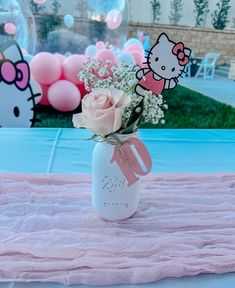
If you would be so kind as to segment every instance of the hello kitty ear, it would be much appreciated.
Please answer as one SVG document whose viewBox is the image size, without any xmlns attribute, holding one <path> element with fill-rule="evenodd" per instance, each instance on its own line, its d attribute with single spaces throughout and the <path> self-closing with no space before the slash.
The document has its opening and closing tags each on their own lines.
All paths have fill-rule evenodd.
<svg viewBox="0 0 235 288">
<path fill-rule="evenodd" d="M 187 48 L 185 48 L 184 51 L 185 55 L 189 57 L 191 54 L 191 50 Z"/>
<path fill-rule="evenodd" d="M 169 40 L 168 36 L 164 33 L 160 34 L 160 35 L 157 40 L 158 43 L 165 43 L 169 42 Z"/>
<path fill-rule="evenodd" d="M 0 53 L 7 59 L 11 59 L 11 61 L 15 62 L 23 59 L 23 56 L 21 50 L 16 41 L 10 41 L 0 47 Z"/>
</svg>

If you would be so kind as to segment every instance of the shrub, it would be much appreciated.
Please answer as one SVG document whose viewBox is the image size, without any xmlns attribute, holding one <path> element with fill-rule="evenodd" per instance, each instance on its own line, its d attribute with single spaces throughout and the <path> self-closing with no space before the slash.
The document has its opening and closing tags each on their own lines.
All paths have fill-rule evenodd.
<svg viewBox="0 0 235 288">
<path fill-rule="evenodd" d="M 202 26 L 202 24 L 205 20 L 206 16 L 209 11 L 208 7 L 209 5 L 209 0 L 193 0 L 194 2 L 195 8 L 194 12 L 195 14 L 195 19 L 196 21 L 195 26 L 198 27 Z"/>
<path fill-rule="evenodd" d="M 39 13 L 44 11 L 45 7 L 44 5 L 35 3 L 34 0 L 30 0 L 30 7 L 33 14 L 39 14 Z"/>
<path fill-rule="evenodd" d="M 151 0 L 152 11 L 153 15 L 153 20 L 154 22 L 158 22 L 160 19 L 160 17 L 159 17 L 161 14 L 161 5 L 160 1 L 156 0 Z"/>
<path fill-rule="evenodd" d="M 171 0 L 171 9 L 170 13 L 169 20 L 172 25 L 177 25 L 183 16 L 181 13 L 183 9 L 182 2 L 182 0 Z"/>
<path fill-rule="evenodd" d="M 66 29 L 58 29 L 48 34 L 47 45 L 49 46 L 45 47 L 49 52 L 54 53 L 59 52 L 63 54 L 67 52 L 69 52 L 73 54 L 83 54 L 86 48 L 90 43 L 87 37 L 75 33 Z"/>
<path fill-rule="evenodd" d="M 51 3 L 51 8 L 54 14 L 58 14 L 59 9 L 61 8 L 61 3 L 60 5 L 59 0 L 53 0 L 52 5 Z"/>
<path fill-rule="evenodd" d="M 57 15 L 50 14 L 46 14 L 42 16 L 39 22 L 39 27 L 40 25 L 39 31 L 39 35 L 42 40 L 46 40 L 49 33 L 53 31 L 61 26 L 61 20 L 59 16 Z"/>
<path fill-rule="evenodd" d="M 230 0 L 221 0 L 216 4 L 217 6 L 217 10 L 215 10 L 211 16 L 212 16 L 212 24 L 215 29 L 219 29 L 223 30 L 226 26 L 226 25 L 229 21 L 228 20 L 228 14 L 231 7 L 230 2 Z"/>
</svg>

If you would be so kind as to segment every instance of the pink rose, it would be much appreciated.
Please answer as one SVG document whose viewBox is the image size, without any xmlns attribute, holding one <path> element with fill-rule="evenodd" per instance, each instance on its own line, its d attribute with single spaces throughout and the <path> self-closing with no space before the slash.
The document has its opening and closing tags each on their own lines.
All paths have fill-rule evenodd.
<svg viewBox="0 0 235 288">
<path fill-rule="evenodd" d="M 100 89 L 95 89 L 89 94 L 84 97 L 82 101 L 82 113 L 76 114 L 73 117 L 73 123 L 76 128 L 84 127 L 90 130 L 96 134 L 104 137 L 109 134 L 117 131 L 121 128 L 122 120 L 122 113 L 123 109 L 128 103 L 128 97 L 121 91 L 115 88 L 109 88 L 105 89 L 99 88 Z"/>
</svg>

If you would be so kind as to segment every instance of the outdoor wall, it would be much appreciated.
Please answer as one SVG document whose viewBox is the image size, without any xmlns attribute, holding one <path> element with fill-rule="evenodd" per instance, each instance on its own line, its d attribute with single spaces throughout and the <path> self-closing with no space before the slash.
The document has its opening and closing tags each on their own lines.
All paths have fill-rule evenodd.
<svg viewBox="0 0 235 288">
<path fill-rule="evenodd" d="M 136 31 L 141 30 L 150 34 L 152 43 L 153 44 L 159 34 L 163 32 L 167 33 L 172 40 L 184 42 L 186 46 L 190 47 L 194 52 L 198 58 L 202 58 L 207 53 L 211 52 L 220 54 L 219 64 L 230 63 L 231 59 L 235 58 L 235 30 L 223 30 L 223 31 L 212 29 L 208 29 L 192 28 L 184 26 L 174 26 L 154 24 L 146 24 L 130 23 L 129 26 L 129 36 L 132 37 L 136 36 Z"/>
<path fill-rule="evenodd" d="M 129 0 L 130 20 L 132 22 L 148 23 L 152 23 L 153 19 L 152 13 L 151 0 Z M 193 0 L 182 0 L 183 6 L 182 17 L 179 23 L 179 25 L 191 26 L 195 26 L 195 16 L 194 12 L 195 6 Z M 171 0 L 160 0 L 161 6 L 161 13 L 159 23 L 162 24 L 169 24 L 170 4 Z M 216 8 L 216 3 L 220 0 L 209 0 L 209 11 L 203 24 L 205 27 L 210 28 L 212 27 L 211 20 L 211 15 Z M 229 29 L 234 28 L 235 8 L 235 1 L 231 0 L 230 4 L 231 6 L 228 17 L 229 21 L 226 28 Z"/>
</svg>

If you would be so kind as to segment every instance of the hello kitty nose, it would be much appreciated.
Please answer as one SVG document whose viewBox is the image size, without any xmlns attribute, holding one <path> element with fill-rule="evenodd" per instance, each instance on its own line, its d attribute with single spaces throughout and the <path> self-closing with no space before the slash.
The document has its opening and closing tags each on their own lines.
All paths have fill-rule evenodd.
<svg viewBox="0 0 235 288">
<path fill-rule="evenodd" d="M 161 67 L 162 70 L 166 70 L 166 67 L 164 66 Z"/>
</svg>

